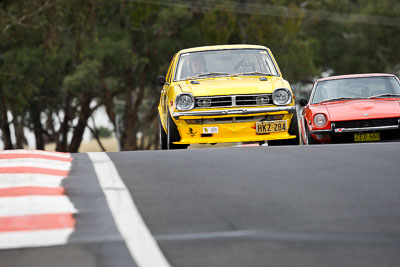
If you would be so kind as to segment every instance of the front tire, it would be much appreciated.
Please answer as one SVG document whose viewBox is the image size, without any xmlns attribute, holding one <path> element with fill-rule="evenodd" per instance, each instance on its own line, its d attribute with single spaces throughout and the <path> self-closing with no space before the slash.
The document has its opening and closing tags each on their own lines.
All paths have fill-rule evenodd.
<svg viewBox="0 0 400 267">
<path fill-rule="evenodd" d="M 305 128 L 307 129 L 305 129 L 307 137 L 306 144 L 307 145 L 319 144 L 312 136 L 309 130 L 307 125 L 305 125 Z"/>
<path fill-rule="evenodd" d="M 166 150 L 167 148 L 167 136 L 166 132 L 165 132 L 161 122 L 160 116 L 158 113 L 159 130 L 159 145 L 161 150 Z"/>
<path fill-rule="evenodd" d="M 300 133 L 298 123 L 297 110 L 293 115 L 289 129 L 288 133 L 291 135 L 296 135 L 296 138 L 292 139 L 280 140 L 272 140 L 268 141 L 268 146 L 287 145 L 300 145 Z"/>
<path fill-rule="evenodd" d="M 181 140 L 177 127 L 172 118 L 168 110 L 167 127 L 167 140 L 166 145 L 167 143 L 167 148 L 165 148 L 169 150 L 174 149 L 188 149 L 186 148 L 190 145 L 184 144 L 173 144 L 173 142 L 176 142 Z"/>
</svg>

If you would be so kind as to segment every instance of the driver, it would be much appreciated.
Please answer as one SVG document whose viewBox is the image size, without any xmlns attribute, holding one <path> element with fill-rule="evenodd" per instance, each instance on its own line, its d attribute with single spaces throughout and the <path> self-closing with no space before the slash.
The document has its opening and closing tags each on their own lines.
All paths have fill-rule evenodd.
<svg viewBox="0 0 400 267">
<path fill-rule="evenodd" d="M 191 75 L 195 75 L 206 72 L 206 65 L 204 57 L 201 55 L 195 55 L 191 57 L 189 63 L 189 67 Z"/>
</svg>

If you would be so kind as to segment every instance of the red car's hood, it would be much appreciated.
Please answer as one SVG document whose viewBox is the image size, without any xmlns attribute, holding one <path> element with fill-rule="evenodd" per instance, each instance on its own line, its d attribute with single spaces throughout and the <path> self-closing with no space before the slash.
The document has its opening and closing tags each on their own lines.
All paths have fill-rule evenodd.
<svg viewBox="0 0 400 267">
<path fill-rule="evenodd" d="M 386 100 L 368 99 L 363 100 L 353 100 L 344 102 L 330 103 L 326 103 L 322 105 L 326 107 L 329 114 L 331 121 L 345 121 L 352 120 L 371 119 L 375 119 L 385 117 L 400 117 L 400 104 L 398 100 Z"/>
</svg>

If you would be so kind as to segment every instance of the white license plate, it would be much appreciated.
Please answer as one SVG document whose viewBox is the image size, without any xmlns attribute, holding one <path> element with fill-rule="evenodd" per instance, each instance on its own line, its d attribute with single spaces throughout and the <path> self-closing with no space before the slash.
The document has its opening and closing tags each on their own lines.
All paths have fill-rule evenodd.
<svg viewBox="0 0 400 267">
<path fill-rule="evenodd" d="M 203 127 L 203 133 L 207 134 L 211 134 L 218 133 L 218 127 Z"/>
</svg>

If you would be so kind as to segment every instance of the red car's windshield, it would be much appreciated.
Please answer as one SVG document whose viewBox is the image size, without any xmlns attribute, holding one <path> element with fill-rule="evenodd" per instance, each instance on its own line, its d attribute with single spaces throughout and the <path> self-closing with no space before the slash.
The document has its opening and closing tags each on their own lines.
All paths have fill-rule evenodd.
<svg viewBox="0 0 400 267">
<path fill-rule="evenodd" d="M 316 85 L 313 95 L 311 103 L 314 104 L 326 101 L 326 102 L 338 100 L 353 99 L 393 96 L 397 97 L 400 96 L 400 86 L 399 82 L 395 77 L 389 76 L 379 76 L 375 77 L 368 77 L 348 78 L 331 80 L 321 81 Z"/>
</svg>

